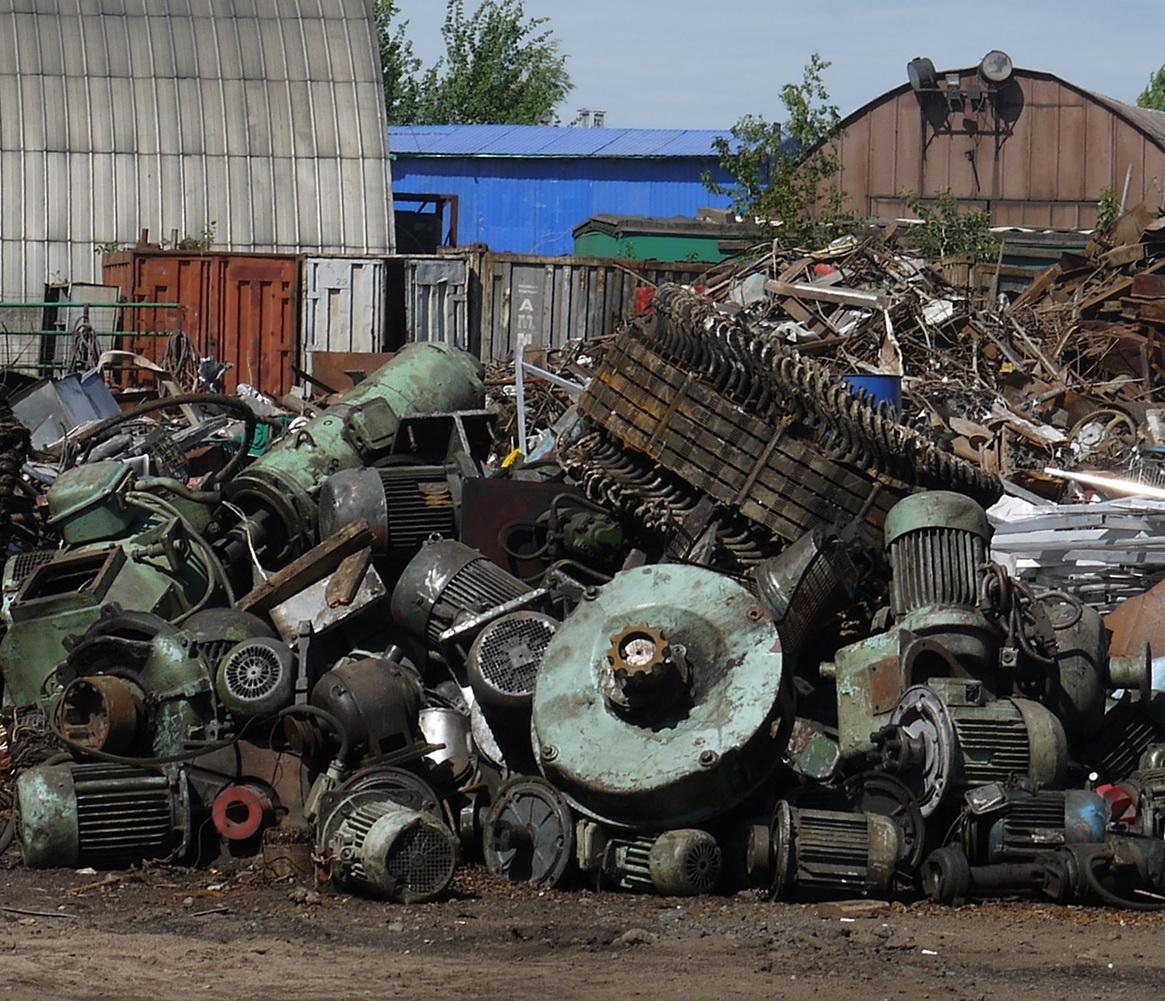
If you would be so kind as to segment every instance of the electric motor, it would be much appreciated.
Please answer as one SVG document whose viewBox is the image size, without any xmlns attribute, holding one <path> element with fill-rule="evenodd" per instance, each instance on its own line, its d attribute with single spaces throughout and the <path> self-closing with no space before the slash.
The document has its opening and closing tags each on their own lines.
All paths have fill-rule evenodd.
<svg viewBox="0 0 1165 1001">
<path fill-rule="evenodd" d="M 498 790 L 483 825 L 482 834 L 483 857 L 490 872 L 516 882 L 526 882 L 540 886 L 552 887 L 558 884 L 567 870 L 574 853 L 574 819 L 569 806 L 554 787 L 543 779 L 517 776 L 504 783 Z"/>
<path fill-rule="evenodd" d="M 924 817 L 932 815 L 953 791 L 1009 780 L 1014 776 L 1026 777 L 1040 787 L 1059 788 L 1066 782 L 1068 762 L 1067 740 L 1059 719 L 1041 704 L 1025 699 L 991 699 L 978 682 L 959 679 L 931 679 L 928 685 L 913 686 L 902 695 L 891 717 L 891 725 L 878 734 L 884 768 L 903 775 L 916 794 Z"/>
<path fill-rule="evenodd" d="M 422 688 L 417 676 L 401 663 L 380 658 L 366 658 L 334 667 L 320 677 L 310 696 L 310 703 L 335 717 L 348 737 L 352 753 L 375 757 L 404 749 L 417 741 Z"/>
<path fill-rule="evenodd" d="M 655 891 L 664 896 L 693 896 L 709 893 L 716 889 L 721 877 L 723 866 L 722 852 L 716 838 L 704 830 L 682 829 L 665 832 L 654 841 L 648 856 L 648 866 Z"/>
<path fill-rule="evenodd" d="M 610 833 L 597 825 L 587 823 L 580 826 L 585 868 L 598 874 L 606 884 L 622 890 L 658 894 L 665 896 L 692 896 L 714 892 L 720 884 L 724 867 L 723 853 L 717 839 L 706 831 L 695 829 L 678 829 L 655 835 L 628 837 Z"/>
<path fill-rule="evenodd" d="M 368 524 L 374 535 L 373 547 L 376 555 L 403 562 L 416 554 L 424 542 L 432 538 L 456 539 L 458 532 L 460 501 L 460 484 L 457 474 L 445 466 L 419 465 L 400 465 L 387 467 L 343 470 L 330 477 L 321 488 L 319 503 L 320 538 L 328 538 L 361 518 Z"/>
<path fill-rule="evenodd" d="M 484 627 L 473 642 L 466 660 L 466 669 L 470 685 L 477 699 L 487 711 L 507 720 L 529 714 L 537 677 L 545 652 L 559 625 L 555 619 L 538 612 L 520 611 L 498 618 Z"/>
<path fill-rule="evenodd" d="M 238 717 L 269 717 L 291 704 L 294 697 L 295 679 L 295 666 L 293 652 L 279 640 L 260 637 L 243 641 L 228 649 L 222 656 L 218 665 L 217 691 L 225 707 Z"/>
<path fill-rule="evenodd" d="M 532 588 L 470 547 L 455 541 L 438 541 L 424 545 L 403 571 L 393 592 L 391 606 L 394 621 L 416 638 L 425 640 L 431 649 L 439 649 L 442 634 L 451 627 L 463 624 L 493 609 L 513 610 L 524 599 L 535 595 Z"/>
<path fill-rule="evenodd" d="M 251 613 L 233 608 L 207 608 L 194 613 L 183 623 L 182 630 L 191 638 L 191 652 L 201 657 L 211 674 L 217 677 L 220 664 L 227 651 L 244 640 L 259 638 L 274 638 L 276 634 L 264 620 Z"/>
<path fill-rule="evenodd" d="M 877 814 L 798 809 L 783 801 L 778 804 L 771 828 L 771 894 L 778 899 L 817 899 L 835 897 L 884 897 L 892 892 L 896 870 L 906 851 L 901 832 L 891 819 Z"/>
<path fill-rule="evenodd" d="M 992 533 L 982 506 L 969 498 L 953 492 L 933 491 L 911 495 L 898 502 L 886 516 L 884 535 L 891 569 L 890 608 L 898 625 L 918 636 L 935 640 L 956 659 L 977 674 L 996 665 L 999 642 L 998 630 L 979 609 L 982 570 L 988 564 L 988 549 Z"/>
<path fill-rule="evenodd" d="M 892 576 L 891 605 L 894 616 L 899 620 L 919 609 L 941 606 L 975 607 L 978 603 L 981 568 L 985 565 L 992 532 L 984 510 L 977 502 L 961 494 L 945 491 L 929 491 L 911 495 L 898 502 L 887 515 L 884 530 Z"/>
<path fill-rule="evenodd" d="M 783 649 L 789 654 L 799 654 L 823 619 L 834 612 L 847 595 L 852 596 L 857 577 L 857 569 L 841 543 L 820 530 L 807 533 L 776 556 L 759 563 L 754 572 L 758 593 L 781 635 Z"/>
<path fill-rule="evenodd" d="M 608 825 L 649 833 L 697 825 L 732 808 L 759 786 L 778 765 L 792 724 L 791 678 L 784 667 L 779 636 L 750 593 L 738 583 L 709 569 L 680 565 L 655 565 L 623 571 L 585 598 L 556 631 L 544 655 L 534 694 L 532 715 L 533 745 L 539 769 L 583 814 Z"/>
<path fill-rule="evenodd" d="M 320 825 L 319 851 L 330 861 L 332 877 L 345 888 L 402 903 L 415 903 L 432 899 L 446 890 L 453 877 L 457 862 L 457 840 L 448 826 L 427 813 L 405 807 L 373 789 L 347 794 Z"/>
<path fill-rule="evenodd" d="M 368 465 L 391 452 L 402 417 L 412 414 L 427 414 L 479 408 L 485 399 L 480 363 L 469 354 L 439 343 L 410 343 L 384 365 L 301 428 L 288 433 L 227 485 L 229 496 L 249 517 L 231 541 L 232 554 L 245 559 L 249 547 L 254 546 L 266 564 L 281 565 L 314 545 L 318 538 L 318 496 L 324 480 L 339 470 Z"/>
<path fill-rule="evenodd" d="M 1096 843 L 1104 840 L 1109 809 L 1101 795 L 1089 790 L 1036 790 L 1028 781 L 1008 787 L 995 783 L 967 792 L 968 809 L 963 824 L 963 845 L 969 860 L 976 864 L 1032 861 L 1040 854 L 1068 844 Z"/>
<path fill-rule="evenodd" d="M 1160 839 L 1165 836 L 1165 768 L 1143 768 L 1133 773 L 1124 784 L 1137 794 L 1135 831 L 1144 836 Z"/>
<path fill-rule="evenodd" d="M 16 780 L 24 864 L 34 868 L 70 867 L 117 868 L 182 852 L 190 841 L 190 797 L 185 771 L 175 768 L 162 772 L 121 764 L 69 763 L 31 767 Z"/>
</svg>

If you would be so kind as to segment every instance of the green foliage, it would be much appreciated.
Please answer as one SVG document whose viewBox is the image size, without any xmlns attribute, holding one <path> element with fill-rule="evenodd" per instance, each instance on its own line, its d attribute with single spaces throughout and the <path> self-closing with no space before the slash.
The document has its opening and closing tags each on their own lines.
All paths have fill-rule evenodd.
<svg viewBox="0 0 1165 1001">
<path fill-rule="evenodd" d="M 411 40 L 407 37 L 408 21 L 396 22 L 399 9 L 396 0 L 373 0 L 373 12 L 380 49 L 385 100 L 389 121 L 395 123 L 417 122 L 420 106 L 420 88 L 418 77 L 421 67 L 421 60 L 415 56 Z"/>
<path fill-rule="evenodd" d="M 1165 111 L 1165 66 L 1163 66 L 1150 75 L 1149 83 L 1139 96 L 1136 103 L 1140 107 L 1161 111 Z"/>
<path fill-rule="evenodd" d="M 733 210 L 742 217 L 779 228 L 777 235 L 785 246 L 817 247 L 845 232 L 853 220 L 844 211 L 844 195 L 837 183 L 841 166 L 837 143 L 841 136 L 839 110 L 832 104 L 822 76 L 831 64 L 815 52 L 804 68 L 801 83 L 787 83 L 780 92 L 787 119 L 782 125 L 757 115 L 745 115 L 731 128 L 732 142 L 722 137 L 714 143 L 721 167 L 733 181 L 723 186 L 706 173 L 702 181 L 711 192 L 730 196 Z"/>
<path fill-rule="evenodd" d="M 1097 205 L 1097 215 L 1096 230 L 1105 230 L 1115 221 L 1120 211 L 1120 200 L 1112 187 L 1106 187 L 1101 193 Z"/>
<path fill-rule="evenodd" d="M 910 228 L 911 239 L 924 256 L 932 259 L 968 255 L 977 261 L 992 261 L 996 259 L 1000 246 L 998 238 L 990 230 L 990 213 L 985 210 L 960 211 L 955 197 L 948 188 L 940 191 L 933 202 L 925 201 L 916 194 L 906 196 L 907 205 L 922 220 L 921 224 Z"/>
<path fill-rule="evenodd" d="M 565 61 L 545 17 L 527 17 L 523 0 L 482 0 L 471 14 L 466 14 L 464 0 L 448 0 L 442 31 L 446 54 L 434 65 L 423 70 L 407 35 L 408 21 L 397 23 L 398 6 L 395 0 L 373 0 L 381 54 L 386 105 L 391 123 L 460 124 L 502 123 L 513 124 L 549 124 L 555 120 L 554 109 L 573 88 Z"/>
<path fill-rule="evenodd" d="M 114 253 L 128 248 L 129 245 L 118 241 L 108 241 L 106 242 L 99 242 L 94 244 L 94 252 L 96 256 L 102 257 L 108 254 Z"/>
</svg>

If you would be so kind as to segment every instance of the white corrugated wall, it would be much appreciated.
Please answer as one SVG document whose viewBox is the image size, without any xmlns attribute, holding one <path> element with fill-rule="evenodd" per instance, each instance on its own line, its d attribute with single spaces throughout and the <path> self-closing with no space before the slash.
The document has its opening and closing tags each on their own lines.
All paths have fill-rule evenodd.
<svg viewBox="0 0 1165 1001">
<path fill-rule="evenodd" d="M 214 249 L 237 251 L 379 254 L 393 251 L 386 119 L 369 0 L 0 0 L 0 298 L 40 298 L 47 280 L 91 281 L 100 276 L 99 243 L 133 243 L 145 227 L 155 242 L 172 234 L 197 239 L 212 227 Z"/>
</svg>

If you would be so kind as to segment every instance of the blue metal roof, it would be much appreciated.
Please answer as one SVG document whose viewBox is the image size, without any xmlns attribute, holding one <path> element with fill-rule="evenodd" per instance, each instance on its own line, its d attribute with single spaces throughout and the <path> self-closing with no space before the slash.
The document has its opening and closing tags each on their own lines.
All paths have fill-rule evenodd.
<svg viewBox="0 0 1165 1001">
<path fill-rule="evenodd" d="M 400 156 L 501 157 L 716 158 L 713 142 L 717 137 L 731 138 L 728 132 L 713 130 L 690 130 L 497 125 L 401 125 L 389 127 L 390 152 Z"/>
</svg>

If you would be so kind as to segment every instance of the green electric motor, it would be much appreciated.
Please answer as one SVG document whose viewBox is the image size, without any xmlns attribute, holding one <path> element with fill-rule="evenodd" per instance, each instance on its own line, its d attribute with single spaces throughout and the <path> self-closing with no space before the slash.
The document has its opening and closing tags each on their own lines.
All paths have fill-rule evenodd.
<svg viewBox="0 0 1165 1001">
<path fill-rule="evenodd" d="M 543 655 L 533 701 L 533 748 L 542 773 L 586 816 L 615 827 L 651 832 L 686 828 L 731 809 L 758 787 L 777 765 L 788 739 L 792 716 L 792 694 L 776 629 L 744 586 L 705 568 L 676 565 L 655 565 L 622 572 L 586 597 L 555 633 Z"/>
<path fill-rule="evenodd" d="M 233 479 L 227 488 L 230 498 L 248 515 L 249 522 L 236 533 L 240 550 L 247 546 L 246 532 L 265 563 L 278 566 L 315 545 L 318 537 L 318 495 L 325 480 L 337 471 L 371 465 L 392 451 L 401 419 L 412 414 L 429 414 L 481 408 L 485 397 L 480 363 L 471 355 L 441 343 L 408 344 L 393 358 L 303 427 L 289 432 L 273 448 Z"/>
</svg>

